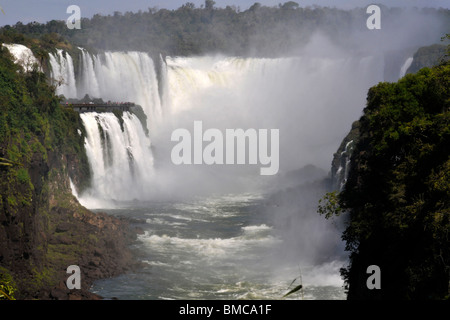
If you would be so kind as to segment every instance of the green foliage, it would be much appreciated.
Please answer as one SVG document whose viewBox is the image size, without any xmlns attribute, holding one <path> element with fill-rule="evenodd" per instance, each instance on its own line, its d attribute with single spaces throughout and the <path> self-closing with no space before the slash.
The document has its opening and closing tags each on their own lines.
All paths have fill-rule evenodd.
<svg viewBox="0 0 450 320">
<path fill-rule="evenodd" d="M 255 55 L 268 56 L 288 54 L 305 44 L 316 31 L 322 32 L 339 45 L 345 46 L 352 31 L 367 32 L 365 8 L 359 8 L 349 11 L 334 8 L 302 7 L 297 2 L 289 1 L 272 7 L 264 6 L 257 2 L 244 11 L 237 6 L 227 6 L 223 8 L 215 6 L 215 1 L 207 0 L 204 5 L 197 8 L 189 1 L 175 10 L 150 8 L 146 11 L 115 13 L 105 16 L 98 13 L 91 18 L 81 18 L 81 30 L 71 30 L 67 28 L 66 22 L 53 20 L 45 24 L 33 23 L 26 24 L 18 23 L 13 26 L 6 26 L 0 29 L 0 39 L 4 42 L 25 43 L 30 46 L 32 40 L 37 41 L 39 47 L 51 52 L 56 47 L 69 51 L 79 45 L 88 49 L 94 47 L 99 50 L 135 50 L 149 52 L 158 58 L 160 53 L 173 56 L 178 55 L 184 56 L 218 52 L 233 55 Z M 394 21 L 391 26 L 395 28 L 397 21 L 391 17 L 398 17 L 398 9 L 383 7 L 384 21 L 384 28 L 388 28 L 389 21 Z M 448 9 L 428 9 L 419 13 L 426 15 L 435 15 L 436 20 L 448 21 Z M 449 25 L 444 23 L 441 29 L 448 30 Z"/>
<path fill-rule="evenodd" d="M 339 201 L 339 197 L 338 192 L 334 191 L 332 192 L 326 193 L 324 197 L 323 198 L 319 200 L 318 211 L 319 214 L 324 215 L 327 220 L 333 216 L 339 216 L 343 211 L 343 210 L 340 206 Z"/>
<path fill-rule="evenodd" d="M 326 194 L 320 211 L 328 216 L 344 211 L 350 213 L 350 219 L 343 236 L 350 255 L 351 265 L 342 272 L 349 288 L 349 298 L 366 297 L 405 299 L 443 299 L 449 292 L 450 258 L 450 245 L 448 234 L 450 223 L 450 64 L 445 63 L 431 69 L 425 67 L 416 74 L 410 74 L 395 83 L 381 83 L 369 89 L 366 107 L 360 121 L 360 134 L 353 153 L 351 167 L 345 188 L 338 194 Z M 358 281 L 370 264 L 378 264 L 383 272 L 384 290 L 364 291 Z"/>
<path fill-rule="evenodd" d="M 28 184 L 30 181 L 30 177 L 28 173 L 28 171 L 23 168 L 20 168 L 17 172 L 17 178 L 19 182 L 20 183 L 24 184 Z"/>
<path fill-rule="evenodd" d="M 15 284 L 13 279 L 6 269 L 0 267 L 0 300 L 15 300 L 15 293 L 17 290 L 17 288 Z"/>
<path fill-rule="evenodd" d="M 81 183 L 85 182 L 80 173 L 89 181 L 89 167 L 84 147 L 83 137 L 78 134 L 77 129 L 82 128 L 80 116 L 71 109 L 61 106 L 53 86 L 49 86 L 47 77 L 36 69 L 28 72 L 12 62 L 12 57 L 7 49 L 0 47 L 0 220 L 0 231 L 1 239 L 2 253 L 14 250 L 14 254 L 5 254 L 1 260 L 0 265 L 9 266 L 14 263 L 14 272 L 22 272 L 14 275 L 17 279 L 17 290 L 21 295 L 25 292 L 34 294 L 44 287 L 55 285 L 55 276 L 59 273 L 52 264 L 52 251 L 47 248 L 45 235 L 50 227 L 50 196 L 57 197 L 56 191 L 49 195 L 50 186 L 64 194 L 64 188 L 58 189 L 62 182 L 56 187 L 52 186 L 53 181 L 49 175 L 50 168 L 66 178 L 69 170 L 79 166 L 80 170 L 75 172 Z M 0 279 L 0 298 L 13 298 L 16 286 Z M 18 259 L 13 262 L 7 259 L 16 256 L 22 249 L 25 259 Z M 65 158 L 71 158 L 76 165 L 66 168 L 64 162 Z"/>
</svg>

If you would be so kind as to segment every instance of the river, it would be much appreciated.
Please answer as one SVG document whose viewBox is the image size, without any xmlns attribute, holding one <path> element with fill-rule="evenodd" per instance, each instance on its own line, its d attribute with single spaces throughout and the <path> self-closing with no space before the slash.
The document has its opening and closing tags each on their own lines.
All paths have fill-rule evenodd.
<svg viewBox="0 0 450 320">
<path fill-rule="evenodd" d="M 143 267 L 136 271 L 116 277 L 95 282 L 91 291 L 108 299 L 117 298 L 122 300 L 165 299 L 225 299 L 229 300 L 244 299 L 282 299 L 284 294 L 299 284 L 303 284 L 303 288 L 285 299 L 325 300 L 346 299 L 339 272 L 344 262 L 335 260 L 327 261 L 317 265 L 303 265 L 301 261 L 292 261 L 283 257 L 287 239 L 285 230 L 278 228 L 267 210 L 263 195 L 253 194 L 233 195 L 212 196 L 182 201 L 123 203 L 117 204 L 117 208 L 101 210 L 113 215 L 139 219 L 146 222 L 139 225 L 143 230 L 133 247 L 138 259 L 144 263 Z"/>
</svg>

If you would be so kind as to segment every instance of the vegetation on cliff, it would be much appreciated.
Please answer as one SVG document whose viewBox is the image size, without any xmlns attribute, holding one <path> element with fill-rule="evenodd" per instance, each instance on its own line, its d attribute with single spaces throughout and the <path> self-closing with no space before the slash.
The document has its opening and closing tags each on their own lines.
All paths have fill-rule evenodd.
<svg viewBox="0 0 450 320">
<path fill-rule="evenodd" d="M 105 215 L 95 214 L 80 206 L 71 193 L 69 177 L 75 180 L 78 186 L 88 186 L 90 171 L 84 147 L 84 137 L 80 116 L 71 109 L 63 107 L 54 92 L 54 87 L 48 85 L 47 77 L 36 68 L 27 73 L 19 65 L 15 64 L 8 50 L 1 46 L 0 51 L 0 278 L 1 298 L 76 298 L 91 297 L 87 291 L 89 284 L 95 279 L 116 274 L 123 271 L 131 260 L 126 244 L 129 239 L 126 223 Z M 80 265 L 82 272 L 82 290 L 73 294 L 61 285 L 67 277 L 65 270 L 71 264 Z"/>
<path fill-rule="evenodd" d="M 339 193 L 328 193 L 318 210 L 326 215 L 347 213 L 348 224 L 343 236 L 350 255 L 350 265 L 342 271 L 348 290 L 348 299 L 449 299 L 450 261 L 450 244 L 448 233 L 450 226 L 450 66 L 448 62 L 432 68 L 424 68 L 415 74 L 409 74 L 395 83 L 380 83 L 369 90 L 363 116 L 359 119 L 359 134 L 351 159 L 351 166 L 344 189 Z M 369 290 L 366 285 L 367 269 L 371 265 L 378 265 L 381 270 L 381 290 Z"/>
</svg>

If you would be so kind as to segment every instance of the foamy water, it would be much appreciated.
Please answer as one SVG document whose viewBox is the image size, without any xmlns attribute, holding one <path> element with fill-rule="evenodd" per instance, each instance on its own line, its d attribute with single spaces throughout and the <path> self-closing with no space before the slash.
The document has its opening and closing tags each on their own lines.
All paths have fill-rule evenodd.
<svg viewBox="0 0 450 320">
<path fill-rule="evenodd" d="M 281 299 L 295 278 L 296 286 L 301 280 L 305 288 L 288 299 L 346 299 L 338 269 L 343 266 L 343 262 L 337 261 L 322 262 L 318 265 L 305 265 L 300 261 L 293 263 L 278 259 L 277 252 L 281 250 L 285 244 L 284 234 L 270 224 L 270 220 L 260 211 L 262 196 L 241 195 L 235 197 L 231 195 L 206 198 L 177 203 L 164 202 L 142 203 L 138 206 L 129 206 L 123 205 L 121 209 L 105 210 L 112 214 L 127 216 L 143 220 L 144 233 L 139 235 L 135 248 L 144 266 L 137 272 L 99 281 L 97 281 L 91 290 L 107 298 L 133 299 Z"/>
</svg>

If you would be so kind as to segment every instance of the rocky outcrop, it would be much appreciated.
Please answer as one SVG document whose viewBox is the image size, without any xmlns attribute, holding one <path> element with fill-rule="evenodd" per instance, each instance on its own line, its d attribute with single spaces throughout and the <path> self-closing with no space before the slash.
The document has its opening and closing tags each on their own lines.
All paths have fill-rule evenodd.
<svg viewBox="0 0 450 320">
<path fill-rule="evenodd" d="M 334 153 L 332 162 L 331 171 L 331 186 L 333 190 L 340 191 L 344 187 L 350 167 L 350 161 L 353 149 L 357 142 L 359 134 L 359 129 L 360 125 L 359 121 L 355 121 L 352 125 L 352 127 L 350 131 L 341 143 L 336 153 Z"/>
<path fill-rule="evenodd" d="M 0 298 L 33 299 L 78 299 L 99 298 L 88 292 L 93 280 L 117 275 L 130 269 L 133 264 L 133 257 L 129 249 L 130 242 L 134 237 L 126 221 L 117 218 L 91 212 L 81 206 L 71 192 L 70 179 L 78 186 L 78 192 L 89 186 L 90 170 L 84 146 L 83 126 L 79 114 L 68 108 L 61 106 L 59 98 L 55 96 L 54 87 L 48 85 L 48 78 L 36 69 L 26 71 L 14 62 L 8 50 L 0 48 L 0 94 L 1 98 L 0 127 L 0 291 Z M 79 266 L 81 274 L 81 289 L 68 290 L 64 285 L 69 275 L 65 272 L 70 264 Z"/>
<path fill-rule="evenodd" d="M 61 162 L 62 166 L 57 170 L 52 170 L 50 174 L 50 195 L 49 199 L 50 215 L 47 242 L 46 268 L 54 274 L 53 283 L 51 287 L 38 292 L 36 297 L 40 299 L 99 299 L 100 297 L 88 291 L 95 280 L 116 276 L 128 271 L 137 266 L 129 247 L 136 237 L 136 233 L 132 230 L 128 221 L 122 218 L 115 217 L 102 213 L 94 213 L 81 206 L 71 192 L 69 181 L 69 174 L 77 171 L 77 163 L 72 163 L 69 158 L 63 157 Z M 66 271 L 69 265 L 76 265 L 80 267 L 81 275 L 81 289 L 68 289 L 65 282 L 69 276 Z"/>
<path fill-rule="evenodd" d="M 99 299 L 102 298 L 90 292 L 89 288 L 95 280 L 116 276 L 137 266 L 129 248 L 136 235 L 128 221 L 102 213 L 94 213 L 81 206 L 71 192 L 69 176 L 81 184 L 89 177 L 83 168 L 83 161 L 74 154 L 64 155 L 58 152 L 50 152 L 46 154 L 34 152 L 28 164 L 18 170 L 25 178 L 18 178 L 14 168 L 6 167 L 0 169 L 0 273 L 13 279 L 17 289 L 15 299 Z M 68 289 L 65 282 L 69 276 L 66 272 L 69 265 L 76 265 L 80 267 L 81 275 L 81 289 Z"/>
<path fill-rule="evenodd" d="M 435 44 L 433 45 L 419 48 L 416 52 L 413 57 L 413 61 L 410 67 L 407 71 L 407 73 L 415 73 L 422 68 L 427 67 L 432 67 L 437 65 L 443 61 L 448 59 L 448 55 L 446 58 L 446 46 L 439 44 Z"/>
<path fill-rule="evenodd" d="M 104 213 L 93 213 L 87 210 L 71 210 L 70 208 L 54 207 L 51 212 L 52 219 L 50 235 L 48 239 L 48 259 L 46 267 L 52 269 L 55 274 L 54 280 L 57 284 L 38 292 L 35 298 L 44 299 L 100 299 L 101 297 L 90 292 L 89 288 L 95 280 L 116 276 L 130 270 L 136 266 L 129 245 L 135 238 L 135 234 L 131 230 L 127 221 L 110 216 Z M 81 275 L 81 289 L 67 289 L 66 280 L 70 275 L 66 273 L 67 267 L 71 265 L 76 265 L 80 267 Z"/>
</svg>

